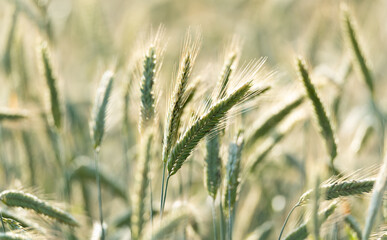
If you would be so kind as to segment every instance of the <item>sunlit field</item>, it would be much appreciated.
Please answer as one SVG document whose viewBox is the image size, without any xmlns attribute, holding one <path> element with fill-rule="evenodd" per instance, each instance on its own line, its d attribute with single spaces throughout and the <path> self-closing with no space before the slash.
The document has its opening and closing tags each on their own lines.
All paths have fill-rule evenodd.
<svg viewBox="0 0 387 240">
<path fill-rule="evenodd" d="M 387 239 L 387 157 L 385 151 L 385 132 L 387 116 L 387 70 L 387 2 L 380 1 L 210 0 L 131 0 L 0 0 L 0 239 L 61 239 L 140 240 L 144 239 L 279 240 L 323 239 L 348 240 Z"/>
</svg>

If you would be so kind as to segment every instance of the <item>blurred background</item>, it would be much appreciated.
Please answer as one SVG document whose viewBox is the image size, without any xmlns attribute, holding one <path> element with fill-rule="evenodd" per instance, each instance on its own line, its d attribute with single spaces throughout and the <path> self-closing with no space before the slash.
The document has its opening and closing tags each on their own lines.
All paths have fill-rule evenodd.
<svg viewBox="0 0 387 240">
<path fill-rule="evenodd" d="M 271 0 L 197 0 L 193 1 L 173 0 L 108 0 L 0 0 L 0 108 L 28 110 L 29 119 L 21 122 L 0 122 L 0 153 L 2 169 L 0 169 L 0 189 L 21 188 L 46 194 L 48 198 L 60 201 L 60 181 L 54 181 L 59 171 L 55 166 L 55 151 L 45 115 L 47 111 L 45 81 L 40 72 L 40 62 L 36 49 L 43 40 L 49 43 L 54 72 L 57 77 L 65 115 L 64 130 L 65 154 L 71 165 L 93 155 L 88 125 L 91 107 L 99 80 L 105 70 L 111 69 L 117 72 L 106 137 L 101 155 L 101 164 L 106 171 L 112 173 L 130 194 L 130 182 L 135 170 L 136 143 L 139 138 L 137 124 L 139 116 L 139 79 L 135 79 L 137 63 L 160 26 L 165 30 L 160 44 L 165 48 L 162 67 L 158 79 L 160 85 L 158 113 L 162 125 L 165 117 L 166 101 L 176 72 L 185 34 L 189 28 L 201 31 L 202 43 L 193 76 L 201 75 L 204 82 L 211 82 L 220 72 L 226 45 L 235 35 L 240 37 L 243 43 L 241 50 L 240 66 L 252 59 L 266 58 L 266 68 L 275 74 L 267 81 L 273 89 L 259 101 L 253 111 L 246 114 L 245 131 L 257 120 L 263 119 L 294 96 L 303 92 L 295 69 L 294 58 L 301 54 L 308 63 L 312 78 L 332 120 L 338 137 L 339 155 L 336 161 L 339 168 L 348 173 L 363 169 L 359 174 L 364 178 L 376 173 L 384 151 L 380 139 L 384 136 L 370 110 L 369 94 L 360 73 L 351 63 L 351 54 L 343 36 L 340 6 L 345 1 L 354 17 L 359 40 L 375 80 L 375 97 L 382 110 L 386 109 L 387 98 L 385 94 L 387 54 L 386 1 L 347 1 L 327 0 L 323 1 Z M 263 223 L 274 223 L 272 239 L 276 236 L 289 209 L 306 189 L 312 187 L 316 175 L 325 176 L 321 167 L 326 165 L 328 157 L 314 120 L 310 104 L 306 102 L 299 113 L 304 118 L 265 159 L 265 165 L 256 171 L 241 192 L 235 228 L 235 239 L 241 239 Z M 179 187 L 190 184 L 181 198 L 197 205 L 207 201 L 203 181 L 203 145 L 190 161 L 193 167 L 182 170 L 180 186 L 177 182 L 172 183 L 170 198 L 175 200 L 181 197 Z M 111 222 L 127 206 L 113 195 L 105 195 L 107 219 Z M 128 85 L 130 85 L 130 110 L 128 115 L 131 126 L 127 136 L 122 136 L 122 109 Z M 201 215 L 203 229 L 202 238 L 211 239 L 209 207 L 203 206 L 197 208 Z M 73 211 L 83 217 L 81 186 L 74 185 Z M 159 198 L 159 173 L 155 173 L 153 186 L 155 199 Z M 231 141 L 238 127 L 234 126 L 225 138 Z M 364 211 L 354 208 L 354 214 L 364 220 Z M 123 161 L 132 161 L 133 166 L 126 172 Z M 354 199 L 354 206 L 366 206 L 363 200 Z M 293 221 L 293 226 L 303 219 L 303 213 Z M 161 168 L 156 156 L 154 169 Z M 127 137 L 128 141 L 123 151 L 122 140 Z M 190 180 L 184 178 L 185 173 L 192 174 Z"/>
</svg>

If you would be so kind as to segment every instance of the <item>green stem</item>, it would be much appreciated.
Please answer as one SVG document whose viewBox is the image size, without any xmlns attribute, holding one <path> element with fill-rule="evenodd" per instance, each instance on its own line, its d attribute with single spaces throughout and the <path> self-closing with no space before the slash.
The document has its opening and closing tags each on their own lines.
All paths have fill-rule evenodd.
<svg viewBox="0 0 387 240">
<path fill-rule="evenodd" d="M 219 207 L 220 213 L 220 238 L 221 240 L 225 240 L 224 231 L 225 220 L 223 212 L 222 199 L 220 199 Z M 220 190 L 220 196 L 222 196 L 222 187 Z"/>
<path fill-rule="evenodd" d="M 283 233 L 285 227 L 290 217 L 290 216 L 295 209 L 299 206 L 300 206 L 300 203 L 297 203 L 290 211 L 287 216 L 281 230 L 278 240 L 280 240 Z"/>
<path fill-rule="evenodd" d="M 6 232 L 4 223 L 2 214 L 0 211 L 0 217 L 2 225 L 3 232 L 5 233 Z"/>
<path fill-rule="evenodd" d="M 163 201 L 162 211 L 163 213 L 165 205 L 167 193 L 169 180 L 171 176 L 171 175 L 168 174 L 168 176 L 166 180 L 165 189 Z"/>
<path fill-rule="evenodd" d="M 231 207 L 231 189 L 228 189 L 228 213 L 229 219 L 228 224 L 229 222 L 228 230 L 229 240 L 232 240 L 232 224 Z"/>
<path fill-rule="evenodd" d="M 163 166 L 162 181 L 161 192 L 160 207 L 160 219 L 162 219 L 163 213 L 163 201 L 164 197 L 163 199 L 164 189 L 165 176 L 166 168 L 166 164 L 164 161 Z"/>
<path fill-rule="evenodd" d="M 152 180 L 150 176 L 149 180 L 149 184 L 150 198 L 150 217 L 151 231 L 153 231 L 153 201 L 152 186 Z"/>
<path fill-rule="evenodd" d="M 216 218 L 215 203 L 215 199 L 213 199 L 212 206 L 212 211 L 213 223 L 214 239 L 215 240 L 217 240 L 217 233 L 216 222 Z"/>
<path fill-rule="evenodd" d="M 101 229 L 101 240 L 104 240 L 105 238 L 105 232 L 103 222 L 102 202 L 101 186 L 100 181 L 98 158 L 99 156 L 99 151 L 95 149 L 94 154 L 95 161 L 96 175 L 96 179 L 98 191 L 98 195 L 99 213 Z"/>
</svg>

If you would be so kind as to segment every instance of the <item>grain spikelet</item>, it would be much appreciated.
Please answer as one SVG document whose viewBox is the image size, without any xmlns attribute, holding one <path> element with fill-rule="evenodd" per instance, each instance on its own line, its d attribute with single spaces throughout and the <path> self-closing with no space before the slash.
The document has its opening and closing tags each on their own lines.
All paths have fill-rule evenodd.
<svg viewBox="0 0 387 240">
<path fill-rule="evenodd" d="M 239 177 L 240 171 L 241 159 L 242 151 L 244 144 L 243 136 L 238 136 L 235 142 L 231 143 L 229 146 L 229 157 L 226 168 L 225 184 L 224 199 L 223 198 L 224 204 L 224 209 L 225 215 L 231 218 L 230 214 L 232 214 L 238 195 L 238 188 L 240 181 Z"/>
<path fill-rule="evenodd" d="M 29 116 L 28 115 L 27 111 L 23 110 L 19 110 L 7 109 L 2 108 L 1 110 L 0 108 L 0 122 L 6 120 L 12 121 L 16 121 L 20 120 L 25 119 Z"/>
<path fill-rule="evenodd" d="M 58 208 L 53 206 L 46 202 L 31 194 L 20 191 L 14 190 L 7 190 L 0 193 L 0 200 L 5 204 L 10 207 L 19 207 L 32 210 L 39 214 L 41 214 L 56 220 L 62 223 L 72 226 L 79 226 L 78 222 L 68 213 Z"/>
<path fill-rule="evenodd" d="M 42 43 L 40 48 L 40 52 L 42 60 L 43 68 L 42 67 L 42 72 L 45 78 L 47 86 L 48 86 L 50 101 L 50 105 L 51 115 L 54 126 L 59 130 L 61 129 L 62 121 L 62 113 L 59 95 L 57 80 L 53 72 L 52 65 L 49 52 L 48 50 L 47 43 Z"/>
<path fill-rule="evenodd" d="M 368 66 L 365 58 L 360 47 L 353 24 L 350 13 L 349 12 L 346 8 L 346 6 L 344 6 L 342 10 L 343 20 L 343 30 L 348 43 L 351 47 L 352 53 L 354 59 L 353 60 L 360 70 L 366 84 L 372 96 L 374 93 L 374 87 L 373 78 Z"/>
<path fill-rule="evenodd" d="M 190 77 L 200 44 L 200 36 L 197 37 L 196 41 L 192 40 L 190 35 L 188 34 L 185 41 L 184 45 L 185 45 L 182 56 L 179 68 L 174 92 L 171 97 L 171 104 L 168 109 L 168 112 L 166 120 L 166 125 L 164 134 L 162 158 L 165 164 L 168 160 L 169 155 L 173 146 L 177 141 L 180 124 L 181 116 L 182 116 L 185 99 L 187 98 L 186 91 L 188 85 L 188 81 Z"/>
<path fill-rule="evenodd" d="M 110 70 L 104 73 L 104 74 L 99 85 L 96 96 L 93 108 L 92 115 L 92 119 L 90 125 L 91 135 L 93 139 L 94 149 L 99 150 L 100 145 L 105 131 L 105 122 L 107 107 L 112 88 L 113 82 L 113 74 Z"/>
<path fill-rule="evenodd" d="M 341 197 L 357 195 L 371 192 L 375 183 L 375 179 L 365 179 L 363 180 L 356 180 L 340 181 L 332 183 L 322 185 L 320 188 L 321 194 L 322 199 L 327 200 L 332 200 Z M 314 190 L 309 190 L 303 194 L 300 198 L 299 203 L 304 204 L 310 200 Z"/>
<path fill-rule="evenodd" d="M 333 167 L 333 162 L 337 155 L 337 150 L 336 139 L 329 119 L 327 115 L 324 107 L 319 97 L 313 84 L 312 83 L 304 62 L 301 58 L 297 58 L 297 65 L 299 76 L 304 85 L 307 94 L 313 105 L 316 117 L 317 117 L 318 123 L 320 127 L 321 133 L 325 141 L 331 160 L 331 167 Z"/>
<path fill-rule="evenodd" d="M 267 87 L 262 89 L 256 90 L 253 92 L 249 91 L 251 88 L 251 82 L 247 82 L 238 88 L 232 93 L 212 106 L 206 114 L 200 117 L 192 124 L 176 144 L 172 150 L 170 155 L 168 159 L 168 165 L 167 163 L 168 171 L 170 176 L 174 175 L 181 167 L 184 162 L 199 142 L 202 139 L 214 129 L 222 120 L 230 109 L 237 104 L 242 102 L 251 96 L 260 94 L 264 92 L 270 88 Z"/>
</svg>

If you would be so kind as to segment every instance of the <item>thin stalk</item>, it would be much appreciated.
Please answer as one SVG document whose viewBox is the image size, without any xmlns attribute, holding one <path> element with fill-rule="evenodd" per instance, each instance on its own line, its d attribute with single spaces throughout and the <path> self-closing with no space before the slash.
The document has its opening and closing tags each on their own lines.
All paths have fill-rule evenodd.
<svg viewBox="0 0 387 240">
<path fill-rule="evenodd" d="M 162 210 L 161 209 L 162 213 L 164 210 L 166 199 L 168 187 L 169 180 L 171 176 L 172 175 L 168 175 L 167 180 L 166 178 L 165 190 L 163 198 L 163 203 Z"/>
<path fill-rule="evenodd" d="M 224 231 L 224 217 L 223 210 L 222 201 L 221 199 L 219 204 L 220 216 L 220 238 L 221 240 L 225 240 Z M 222 196 L 222 187 L 220 190 L 220 196 Z"/>
<path fill-rule="evenodd" d="M 229 240 L 232 240 L 232 224 L 231 207 L 231 190 L 229 187 L 228 192 L 228 213 L 229 219 L 228 224 L 229 222 L 228 226 L 229 224 L 228 228 Z"/>
<path fill-rule="evenodd" d="M 152 186 L 152 179 L 150 175 L 149 179 L 149 183 L 150 199 L 150 220 L 151 230 L 153 233 L 153 201 Z"/>
<path fill-rule="evenodd" d="M 6 232 L 3 219 L 2 213 L 0 211 L 0 217 L 2 225 L 3 232 Z"/>
<path fill-rule="evenodd" d="M 105 238 L 105 232 L 103 224 L 103 220 L 102 203 L 102 199 L 101 188 L 99 172 L 99 166 L 98 162 L 99 152 L 98 150 L 94 150 L 94 154 L 96 173 L 96 179 L 98 191 L 98 199 L 99 209 L 99 213 L 101 228 L 101 240 L 104 240 Z"/>
<path fill-rule="evenodd" d="M 214 239 L 215 240 L 217 240 L 217 233 L 216 222 L 216 218 L 215 203 L 215 199 L 213 199 L 212 206 L 212 211 L 213 223 Z"/>
<path fill-rule="evenodd" d="M 280 240 L 286 225 L 293 211 L 299 206 L 300 206 L 300 203 L 297 203 L 290 211 L 287 216 L 280 232 L 280 234 L 278 240 Z"/>
<path fill-rule="evenodd" d="M 160 220 L 162 219 L 163 213 L 163 203 L 164 197 L 163 199 L 164 191 L 165 176 L 166 168 L 166 162 L 163 162 L 163 166 L 162 181 L 161 191 L 160 208 Z"/>
</svg>

